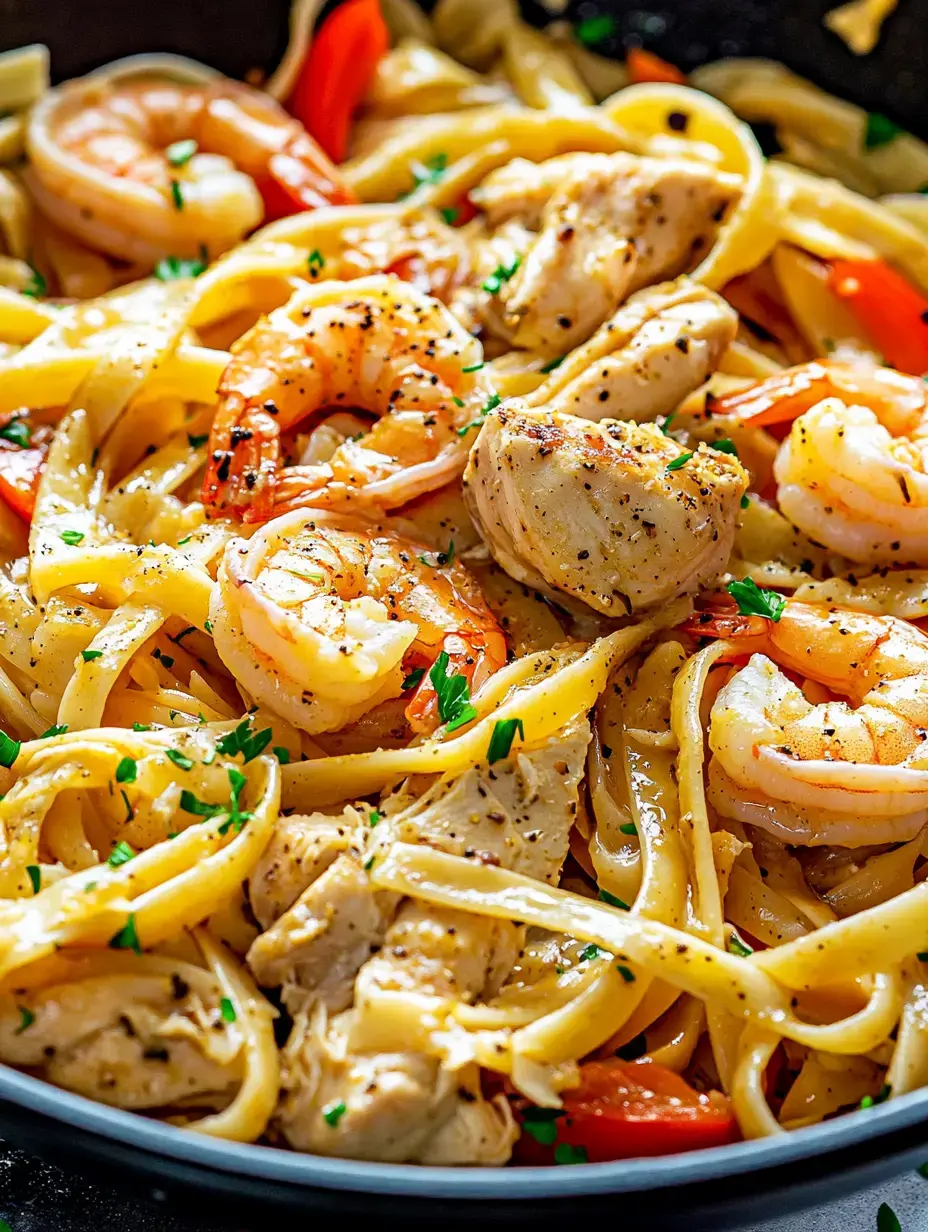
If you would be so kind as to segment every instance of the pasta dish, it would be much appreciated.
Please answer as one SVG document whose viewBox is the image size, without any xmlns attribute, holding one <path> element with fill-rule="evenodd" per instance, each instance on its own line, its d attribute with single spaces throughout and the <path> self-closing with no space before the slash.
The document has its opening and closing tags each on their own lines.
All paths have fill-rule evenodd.
<svg viewBox="0 0 928 1232">
<path fill-rule="evenodd" d="M 430 18 L 406 0 L 347 0 L 318 23 L 315 2 L 294 5 L 289 50 L 272 78 L 239 83 L 174 55 L 135 57 L 52 87 L 42 46 L 0 56 L 0 1062 L 75 1093 L 215 1137 L 356 1159 L 462 1165 L 577 1164 L 709 1147 L 796 1130 L 928 1084 L 928 147 L 889 121 L 834 98 L 772 61 L 726 60 L 684 74 L 638 46 L 622 62 L 599 54 L 609 18 L 531 28 L 504 0 L 440 0 Z"/>
</svg>

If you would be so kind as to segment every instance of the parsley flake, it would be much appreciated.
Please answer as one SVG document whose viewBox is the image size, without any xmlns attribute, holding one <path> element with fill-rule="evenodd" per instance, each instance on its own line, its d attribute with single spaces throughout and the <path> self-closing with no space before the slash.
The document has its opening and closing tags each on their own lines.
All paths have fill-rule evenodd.
<svg viewBox="0 0 928 1232">
<path fill-rule="evenodd" d="M 729 438 L 722 438 L 710 443 L 710 447 L 716 451 L 725 453 L 733 456 L 737 458 L 739 456 L 737 448 L 734 442 Z"/>
<path fill-rule="evenodd" d="M 619 828 L 621 833 L 629 836 L 633 836 L 637 834 L 637 828 L 634 822 L 623 823 Z"/>
<path fill-rule="evenodd" d="M 4 732 L 0 731 L 0 766 L 11 768 L 19 754 L 21 747 L 21 742 L 14 740 Z"/>
<path fill-rule="evenodd" d="M 109 941 L 109 947 L 115 949 L 130 949 L 138 955 L 142 952 L 135 925 L 135 914 L 130 912 L 125 926 L 116 933 Z"/>
<path fill-rule="evenodd" d="M 522 1130 L 540 1144 L 548 1147 L 555 1143 L 558 1131 L 557 1120 L 566 1114 L 560 1109 L 550 1109 L 530 1106 L 522 1112 Z"/>
<path fill-rule="evenodd" d="M 615 33 L 617 27 L 616 18 L 608 14 L 600 14 L 578 22 L 574 28 L 574 35 L 581 44 L 588 47 L 594 46 L 609 38 Z"/>
<path fill-rule="evenodd" d="M 21 416 L 15 416 L 0 428 L 0 438 L 4 439 L 21 447 L 28 447 L 31 439 L 31 431 L 28 423 Z"/>
<path fill-rule="evenodd" d="M 339 1122 L 347 1110 L 346 1105 L 343 1100 L 327 1105 L 323 1110 L 323 1117 L 327 1124 L 332 1128 L 336 1128 Z"/>
<path fill-rule="evenodd" d="M 115 773 L 115 779 L 117 783 L 134 783 L 137 778 L 137 764 L 136 760 L 128 756 L 124 756 L 120 761 L 117 766 Z"/>
<path fill-rule="evenodd" d="M 748 496 L 745 493 L 741 498 L 740 502 L 740 506 L 743 510 L 750 506 L 750 501 Z"/>
<path fill-rule="evenodd" d="M 217 752 L 232 757 L 242 753 L 244 765 L 263 752 L 273 737 L 272 728 L 266 728 L 256 733 L 252 733 L 252 719 L 249 715 L 232 731 L 225 734 L 217 743 Z"/>
<path fill-rule="evenodd" d="M 434 560 L 429 560 L 427 554 L 419 554 L 417 558 L 422 564 L 430 568 L 437 568 L 449 565 L 453 562 L 455 554 L 455 545 L 452 538 L 447 549 L 436 553 L 432 553 Z"/>
<path fill-rule="evenodd" d="M 47 294 L 47 284 L 46 280 L 40 271 L 34 267 L 30 267 L 31 271 L 30 279 L 26 286 L 22 289 L 21 294 L 31 298 L 40 298 Z"/>
<path fill-rule="evenodd" d="M 518 732 L 520 740 L 525 740 L 523 721 L 520 717 L 496 721 L 490 738 L 486 756 L 488 764 L 493 764 L 509 756 L 516 732 Z"/>
<path fill-rule="evenodd" d="M 374 809 L 370 813 L 368 817 L 369 824 L 372 828 L 377 826 L 378 823 L 382 820 L 383 814 L 378 810 Z"/>
<path fill-rule="evenodd" d="M 184 206 L 184 200 L 181 185 L 179 181 L 172 179 L 171 184 L 171 193 L 174 206 L 178 211 L 182 211 Z"/>
<path fill-rule="evenodd" d="M 31 883 L 34 895 L 39 894 L 41 887 L 41 868 L 37 865 L 27 865 L 26 871 Z"/>
<path fill-rule="evenodd" d="M 147 732 L 152 730 L 152 725 L 148 724 L 141 724 L 134 721 L 132 728 L 133 731 L 138 732 Z"/>
<path fill-rule="evenodd" d="M 565 355 L 561 355 L 546 362 L 538 371 L 542 374 L 548 374 L 557 369 L 564 361 L 566 357 Z"/>
<path fill-rule="evenodd" d="M 454 225 L 457 221 L 461 212 L 459 207 L 451 206 L 449 207 L 440 207 L 438 211 L 445 223 L 450 226 Z"/>
<path fill-rule="evenodd" d="M 887 145 L 905 131 L 884 114 L 877 112 L 868 113 L 864 135 L 864 150 L 872 150 Z"/>
<path fill-rule="evenodd" d="M 237 1017 L 236 1010 L 231 1000 L 226 997 L 220 999 L 220 1013 L 223 1020 L 228 1023 L 236 1022 Z"/>
<path fill-rule="evenodd" d="M 411 670 L 404 678 L 402 684 L 402 690 L 408 690 L 415 688 L 421 681 L 425 673 L 425 668 L 418 667 Z"/>
<path fill-rule="evenodd" d="M 603 953 L 602 949 L 595 943 L 590 943 L 578 954 L 578 961 L 581 962 L 589 961 L 600 957 Z"/>
<path fill-rule="evenodd" d="M 166 756 L 176 765 L 181 769 L 188 771 L 193 768 L 194 762 L 188 757 L 180 751 L 175 749 L 166 749 Z"/>
<path fill-rule="evenodd" d="M 583 1164 L 588 1162 L 588 1152 L 583 1146 L 575 1146 L 565 1143 L 560 1143 L 555 1146 L 554 1153 L 554 1163 L 560 1165 L 566 1165 Z"/>
<path fill-rule="evenodd" d="M 193 793 L 186 789 L 181 791 L 180 802 L 180 809 L 196 816 L 211 818 L 216 816 L 224 811 L 223 806 L 200 801 Z"/>
<path fill-rule="evenodd" d="M 20 1016 L 20 1025 L 15 1029 L 14 1034 L 19 1035 L 32 1026 L 36 1019 L 35 1014 L 25 1007 L 19 1006 Z"/>
<path fill-rule="evenodd" d="M 624 982 L 628 983 L 635 982 L 636 978 L 630 968 L 622 964 L 617 964 L 616 967 L 617 972 L 621 975 Z"/>
<path fill-rule="evenodd" d="M 158 261 L 154 271 L 155 277 L 162 281 L 167 282 L 187 278 L 196 278 L 206 270 L 208 262 L 201 258 L 185 258 L 169 256 Z M 178 210 L 183 206 L 177 206 Z"/>
<path fill-rule="evenodd" d="M 692 450 L 678 456 L 666 465 L 666 471 L 671 472 L 681 469 L 694 455 Z"/>
<path fill-rule="evenodd" d="M 51 727 L 41 734 L 40 739 L 44 739 L 53 737 L 64 734 L 68 731 L 68 724 L 57 725 L 57 724 Z"/>
<path fill-rule="evenodd" d="M 485 367 L 485 361 L 481 361 L 475 364 L 463 367 L 462 372 L 466 374 L 477 372 Z"/>
<path fill-rule="evenodd" d="M 84 662 L 90 662 L 103 656 L 103 651 L 98 649 L 86 649 L 81 651 L 81 656 Z"/>
<path fill-rule="evenodd" d="M 205 444 L 209 438 L 209 433 L 199 434 L 188 434 L 188 443 L 193 448 L 198 448 Z"/>
<path fill-rule="evenodd" d="M 413 187 L 402 195 L 400 199 L 409 195 L 422 185 L 437 184 L 442 180 L 447 169 L 448 163 L 448 156 L 444 153 L 438 153 L 420 162 L 410 162 L 410 170 L 413 180 Z"/>
<path fill-rule="evenodd" d="M 136 854 L 135 850 L 127 842 L 120 840 L 114 847 L 107 860 L 108 866 L 114 869 L 130 861 Z"/>
<path fill-rule="evenodd" d="M 271 749 L 273 754 L 281 765 L 286 765 L 290 763 L 291 757 L 289 750 L 282 746 L 275 746 Z"/>
<path fill-rule="evenodd" d="M 449 733 L 476 718 L 477 711 L 470 703 L 470 690 L 468 681 L 463 675 L 457 674 L 448 675 L 447 671 L 450 661 L 448 653 L 442 650 L 429 672 L 429 678 L 435 690 L 441 722 L 446 725 Z"/>
<path fill-rule="evenodd" d="M 319 249 L 314 249 L 308 254 L 307 263 L 310 272 L 314 274 L 325 267 L 325 259 Z"/>
<path fill-rule="evenodd" d="M 623 910 L 629 910 L 629 905 L 620 898 L 601 888 L 598 893 L 599 900 L 611 906 L 619 908 Z"/>
<path fill-rule="evenodd" d="M 75 530 L 66 530 L 60 533 L 61 540 L 66 544 L 70 546 L 77 546 L 85 537 L 85 533 Z"/>
<path fill-rule="evenodd" d="M 197 141 L 193 139 L 183 139 L 170 144 L 165 151 L 165 155 L 169 164 L 174 167 L 182 167 L 197 153 L 198 147 Z"/>
<path fill-rule="evenodd" d="M 733 954 L 742 957 L 748 957 L 754 952 L 752 947 L 746 944 L 736 932 L 732 930 L 728 942 L 728 950 Z"/>
<path fill-rule="evenodd" d="M 780 619 L 786 602 L 785 598 L 777 592 L 759 588 L 753 580 L 746 578 L 741 581 L 732 581 L 726 586 L 727 591 L 736 601 L 739 613 L 743 615 L 757 615 L 776 622 Z"/>
<path fill-rule="evenodd" d="M 503 284 L 508 282 L 515 274 L 521 263 L 521 256 L 516 256 L 509 265 L 500 264 L 482 283 L 482 288 L 490 294 L 498 294 Z"/>
</svg>

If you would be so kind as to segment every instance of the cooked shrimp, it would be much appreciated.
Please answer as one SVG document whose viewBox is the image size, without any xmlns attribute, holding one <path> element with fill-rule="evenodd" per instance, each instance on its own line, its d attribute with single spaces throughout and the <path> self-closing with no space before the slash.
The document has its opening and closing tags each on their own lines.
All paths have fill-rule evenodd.
<svg viewBox="0 0 928 1232">
<path fill-rule="evenodd" d="M 740 500 L 747 486 L 747 475 L 736 458 L 701 445 L 690 454 L 654 425 L 608 421 L 597 423 L 548 411 L 525 411 L 512 399 L 489 416 L 474 445 L 465 477 L 465 500 L 495 561 L 511 576 L 563 603 L 566 596 L 607 615 L 623 616 L 702 588 L 724 570 L 733 545 Z"/>
<path fill-rule="evenodd" d="M 268 96 L 245 85 L 220 78 L 209 84 L 181 84 L 148 71 L 147 75 L 93 75 L 49 91 L 32 110 L 27 132 L 30 186 L 43 212 L 67 231 L 115 257 L 150 264 L 167 255 L 193 257 L 205 248 L 212 255 L 231 247 L 264 218 L 355 200 L 354 196 L 305 130 Z"/>
<path fill-rule="evenodd" d="M 398 533 L 357 518 L 295 510 L 268 523 L 249 540 L 235 539 L 226 548 L 210 613 L 217 652 L 252 695 L 305 732 L 336 731 L 417 684 L 405 713 L 414 730 L 431 730 L 439 720 L 435 690 L 425 671 L 443 651 L 449 656 L 445 674 L 464 676 L 473 690 L 506 661 L 506 639 L 465 567 Z"/>
<path fill-rule="evenodd" d="M 620 154 L 577 154 L 556 159 L 558 175 L 553 185 L 545 163 L 529 172 L 522 189 L 523 196 L 531 187 L 532 173 L 547 189 L 555 188 L 541 212 L 537 234 L 510 280 L 501 285 L 500 298 L 516 345 L 561 352 L 586 340 L 632 291 L 688 271 L 705 256 L 730 206 L 739 198 L 740 181 L 705 164 L 679 159 L 652 159 Z"/>
<path fill-rule="evenodd" d="M 782 444 L 774 466 L 780 509 L 801 530 L 855 562 L 886 565 L 896 563 L 928 564 L 928 400 L 924 381 L 889 369 L 816 361 L 781 373 L 748 389 L 718 400 L 713 406 L 713 417 L 730 414 L 757 426 L 795 419 L 789 438 Z"/>
<path fill-rule="evenodd" d="M 896 618 L 788 600 L 778 620 L 727 614 L 703 614 L 690 621 L 691 630 L 732 638 L 736 654 L 755 652 L 720 691 L 711 711 L 709 742 L 716 759 L 710 769 L 710 794 L 719 812 L 773 831 L 788 842 L 802 844 L 866 845 L 910 840 L 928 818 L 928 635 Z M 847 701 L 828 701 L 813 705 L 779 667 L 816 682 Z"/>
<path fill-rule="evenodd" d="M 233 357 L 219 384 L 220 399 L 210 438 L 210 462 L 203 488 L 203 502 L 215 511 L 236 510 L 248 521 L 259 521 L 296 507 L 360 506 L 375 510 L 393 508 L 453 480 L 464 468 L 469 441 L 460 429 L 480 417 L 493 396 L 482 371 L 482 349 L 440 303 L 392 276 L 375 276 L 346 283 L 335 281 L 304 289 L 233 345 Z M 381 417 L 360 440 L 345 440 L 324 464 L 291 467 L 279 474 L 282 432 L 327 406 L 357 407 Z"/>
</svg>

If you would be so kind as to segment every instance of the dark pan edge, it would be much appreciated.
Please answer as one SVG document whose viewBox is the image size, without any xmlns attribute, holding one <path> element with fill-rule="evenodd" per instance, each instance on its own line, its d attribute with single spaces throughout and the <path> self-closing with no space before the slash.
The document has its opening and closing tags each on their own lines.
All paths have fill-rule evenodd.
<svg viewBox="0 0 928 1232">
<path fill-rule="evenodd" d="M 895 1101 L 781 1137 L 675 1156 L 622 1161 L 571 1168 L 472 1169 L 426 1168 L 413 1165 L 369 1163 L 296 1154 L 276 1148 L 235 1144 L 213 1139 L 103 1105 L 55 1088 L 33 1077 L 0 1066 L 0 1099 L 35 1115 L 167 1160 L 269 1184 L 401 1197 L 486 1201 L 507 1201 L 652 1192 L 656 1189 L 698 1185 L 755 1175 L 757 1189 L 765 1188 L 761 1172 L 805 1165 L 813 1179 L 828 1167 L 841 1170 L 875 1168 L 883 1176 L 906 1165 L 886 1164 L 887 1154 L 923 1152 L 928 1142 L 928 1090 L 914 1092 Z M 865 1159 L 855 1148 L 867 1147 Z"/>
</svg>

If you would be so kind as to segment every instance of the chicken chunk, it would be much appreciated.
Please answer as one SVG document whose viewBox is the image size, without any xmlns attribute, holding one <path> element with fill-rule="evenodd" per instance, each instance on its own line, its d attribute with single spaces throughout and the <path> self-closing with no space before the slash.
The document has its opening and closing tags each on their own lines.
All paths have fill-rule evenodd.
<svg viewBox="0 0 928 1232">
<path fill-rule="evenodd" d="M 504 1163 L 510 1152 L 515 1130 L 504 1110 L 481 1099 L 474 1065 L 449 1063 L 431 1043 L 431 1031 L 454 1002 L 493 995 L 511 970 L 520 949 L 520 926 L 406 900 L 385 932 L 382 948 L 359 970 L 353 1008 L 323 1024 L 319 1017 L 303 1016 L 285 1050 L 283 1090 L 277 1121 L 289 1142 L 298 1149 L 353 1158 L 465 1163 Z M 499 864 L 544 880 L 555 881 L 567 850 L 590 733 L 585 720 L 539 749 L 521 751 L 495 766 L 479 766 L 456 778 L 438 782 L 424 797 L 381 821 L 379 843 L 419 841 L 453 853 Z M 340 1108 L 337 1124 L 331 1120 L 331 1108 Z"/>
<path fill-rule="evenodd" d="M 710 585 L 725 567 L 731 553 L 741 498 L 749 478 L 736 458 L 701 444 L 691 455 L 654 425 L 606 421 L 599 423 L 546 411 L 526 411 L 512 400 L 488 417 L 471 451 L 464 482 L 467 504 L 493 557 L 511 576 L 563 603 L 566 598 L 615 617 L 637 612 Z"/>
<path fill-rule="evenodd" d="M 499 295 L 514 345 L 560 353 L 585 341 L 633 291 L 692 270 L 708 252 L 728 212 L 740 195 L 740 179 L 694 160 L 649 158 L 622 153 L 577 155 L 556 160 L 557 182 L 544 162 L 534 169 L 522 189 L 523 195 L 532 188 L 532 176 L 554 190 L 541 209 L 537 233 L 512 277 L 501 286 Z"/>
<path fill-rule="evenodd" d="M 321 813 L 281 817 L 270 843 L 255 867 L 249 880 L 249 895 L 252 909 L 262 928 L 266 929 L 290 908 L 307 888 L 342 854 L 348 850 L 359 825 L 359 816 L 355 810 L 347 808 L 338 816 Z"/>
<path fill-rule="evenodd" d="M 738 317 L 725 300 L 714 292 L 685 278 L 636 293 L 580 348 L 555 369 L 545 383 L 525 398 L 525 404 L 596 420 L 607 417 L 645 421 L 670 413 L 714 372 L 736 334 Z"/>
</svg>

